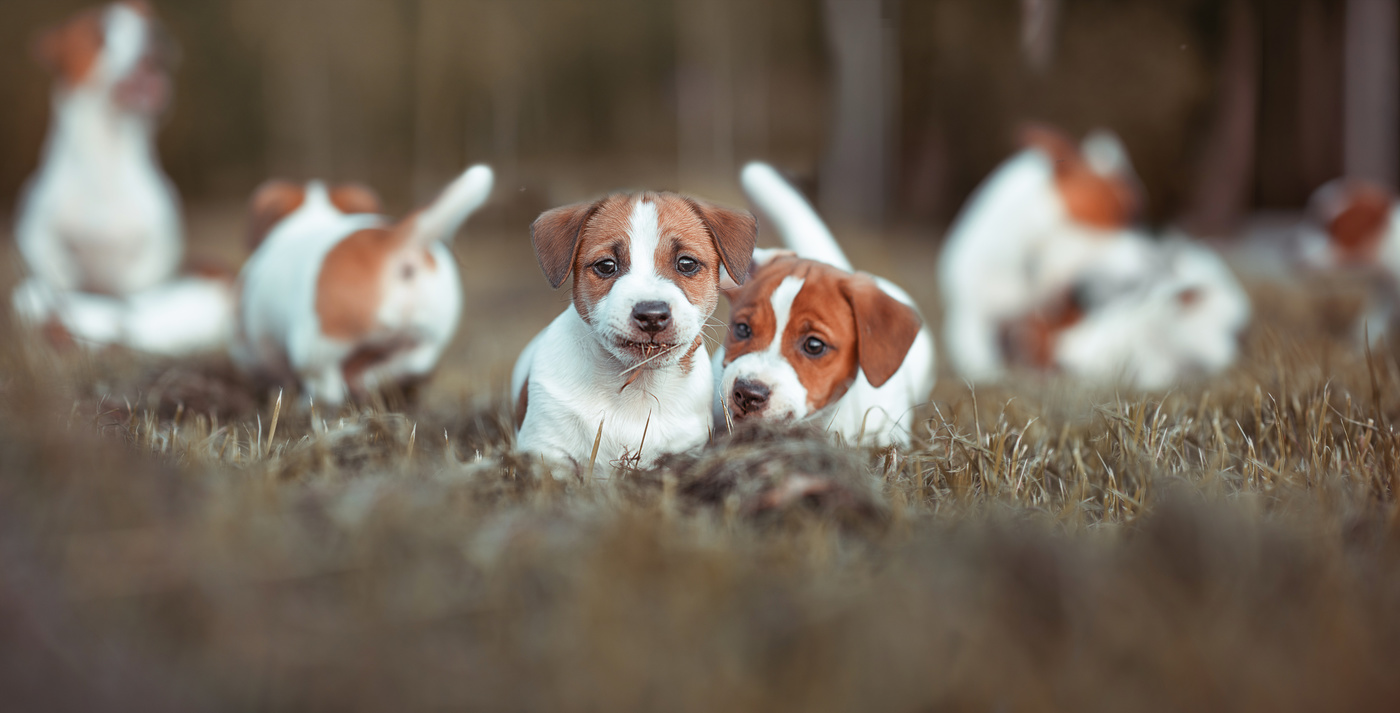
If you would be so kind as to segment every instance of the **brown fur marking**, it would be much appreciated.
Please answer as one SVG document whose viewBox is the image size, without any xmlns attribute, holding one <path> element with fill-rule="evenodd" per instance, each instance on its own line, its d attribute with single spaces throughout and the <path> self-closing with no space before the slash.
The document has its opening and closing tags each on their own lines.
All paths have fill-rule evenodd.
<svg viewBox="0 0 1400 713">
<path fill-rule="evenodd" d="M 1073 220 L 1092 227 L 1107 230 L 1126 228 L 1136 216 L 1140 201 L 1134 185 L 1123 176 L 1104 176 L 1092 170 L 1080 152 L 1079 147 L 1066 135 L 1052 128 L 1041 126 L 1031 126 L 1022 131 L 1022 144 L 1043 152 L 1053 161 L 1056 186 L 1065 204 L 1066 211 Z"/>
<path fill-rule="evenodd" d="M 1389 225 L 1393 204 L 1392 196 L 1385 189 L 1363 182 L 1352 182 L 1345 187 L 1345 205 L 1327 224 L 1327 231 L 1333 246 L 1345 262 L 1366 263 L 1373 261 Z"/>
<path fill-rule="evenodd" d="M 56 75 L 59 81 L 71 87 L 81 84 L 88 78 L 104 45 L 103 8 L 92 8 L 81 12 L 62 24 L 41 33 L 34 44 L 34 56 L 40 64 Z"/>
<path fill-rule="evenodd" d="M 1082 321 L 1085 316 L 1083 309 L 1073 298 L 1071 294 L 1067 294 L 1030 313 L 1003 326 L 1001 338 L 1008 362 L 1041 370 L 1052 370 L 1056 367 L 1055 358 L 1055 348 L 1062 333 Z"/>
<path fill-rule="evenodd" d="M 306 190 L 304 185 L 274 178 L 262 184 L 254 191 L 249 204 L 249 220 L 247 238 L 247 245 L 250 251 L 256 250 L 275 226 L 302 206 L 305 200 Z"/>
<path fill-rule="evenodd" d="M 358 231 L 341 240 L 327 253 L 318 277 L 315 308 L 320 321 L 321 332 L 328 337 L 349 341 L 359 339 L 370 333 L 376 325 L 376 315 L 383 296 L 385 266 L 392 254 L 402 246 L 404 231 L 385 228 L 371 228 Z"/>
</svg>

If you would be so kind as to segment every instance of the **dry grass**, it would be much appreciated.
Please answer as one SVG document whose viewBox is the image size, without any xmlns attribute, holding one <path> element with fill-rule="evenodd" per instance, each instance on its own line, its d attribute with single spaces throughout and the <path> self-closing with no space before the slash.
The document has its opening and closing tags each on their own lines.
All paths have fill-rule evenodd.
<svg viewBox="0 0 1400 713">
<path fill-rule="evenodd" d="M 156 364 L 120 355 L 59 355 L 12 338 L 0 351 L 0 690 L 9 710 L 850 710 L 1395 710 L 1400 703 L 1400 572 L 1396 512 L 1400 365 L 1390 351 L 1361 355 L 1322 329 L 1316 301 L 1261 286 L 1247 363 L 1225 377 L 1162 396 L 1116 395 L 1034 377 L 974 393 L 944 377 L 914 450 L 853 451 L 803 432 L 749 434 L 605 483 L 553 478 L 511 453 L 507 411 L 494 386 L 444 378 L 412 402 L 395 397 L 338 414 L 308 413 L 240 381 L 225 363 Z M 811 497 L 784 499 L 796 475 L 825 486 Z"/>
</svg>

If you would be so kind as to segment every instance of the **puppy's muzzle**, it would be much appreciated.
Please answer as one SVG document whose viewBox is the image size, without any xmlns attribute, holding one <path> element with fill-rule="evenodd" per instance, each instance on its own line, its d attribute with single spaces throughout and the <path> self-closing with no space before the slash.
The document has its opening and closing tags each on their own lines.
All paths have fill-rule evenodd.
<svg viewBox="0 0 1400 713">
<path fill-rule="evenodd" d="M 669 304 L 661 301 L 638 302 L 632 309 L 632 320 L 642 332 L 654 335 L 663 331 L 669 327 L 671 320 L 671 310 Z"/>
<path fill-rule="evenodd" d="M 752 415 L 762 411 L 767 407 L 771 391 L 769 387 L 758 382 L 743 379 L 736 381 L 731 394 L 732 406 L 737 409 L 736 416 Z"/>
</svg>

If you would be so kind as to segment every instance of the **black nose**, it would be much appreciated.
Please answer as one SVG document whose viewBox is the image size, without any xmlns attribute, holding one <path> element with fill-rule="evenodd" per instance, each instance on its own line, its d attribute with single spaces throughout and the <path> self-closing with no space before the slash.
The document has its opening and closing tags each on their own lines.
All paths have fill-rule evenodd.
<svg viewBox="0 0 1400 713">
<path fill-rule="evenodd" d="M 671 316 L 671 310 L 667 303 L 660 301 L 639 302 L 633 308 L 632 317 L 642 331 L 653 334 L 663 331 L 669 324 Z"/>
<path fill-rule="evenodd" d="M 733 403 L 745 414 L 751 414 L 763 410 L 766 406 L 770 393 L 769 387 L 754 381 L 744 380 L 737 380 L 734 386 L 732 395 Z"/>
</svg>

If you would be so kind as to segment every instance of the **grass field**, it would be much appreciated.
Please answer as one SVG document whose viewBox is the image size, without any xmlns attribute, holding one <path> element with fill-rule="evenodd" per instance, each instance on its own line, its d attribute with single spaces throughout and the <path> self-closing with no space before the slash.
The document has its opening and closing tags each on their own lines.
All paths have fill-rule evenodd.
<svg viewBox="0 0 1400 713">
<path fill-rule="evenodd" d="M 1400 471 L 1400 364 L 1392 350 L 1357 351 L 1335 325 L 1355 305 L 1325 286 L 1258 282 L 1246 361 L 1225 376 L 1161 395 L 1119 394 L 1032 375 L 976 392 L 943 374 L 912 450 L 850 450 L 804 430 L 742 435 L 603 483 L 554 478 L 513 454 L 503 382 L 514 352 L 564 304 L 535 270 L 524 234 L 484 239 L 470 235 L 457 249 L 469 287 L 466 325 L 437 378 L 409 403 L 393 396 L 338 413 L 309 412 L 245 384 L 221 358 L 177 364 L 118 354 L 55 353 L 0 325 L 0 695 L 7 710 L 252 710 L 845 711 L 1400 710 L 1400 524 L 1396 513 Z M 932 246 L 890 240 L 856 251 L 855 262 L 905 284 L 933 315 Z M 194 216 L 196 234 L 216 233 L 232 212 Z"/>
</svg>

